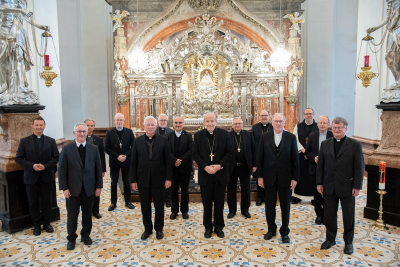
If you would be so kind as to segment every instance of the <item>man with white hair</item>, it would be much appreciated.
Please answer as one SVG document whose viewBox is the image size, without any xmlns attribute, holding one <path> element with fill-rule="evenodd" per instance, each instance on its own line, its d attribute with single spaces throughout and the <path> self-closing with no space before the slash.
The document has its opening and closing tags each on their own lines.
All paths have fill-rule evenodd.
<svg viewBox="0 0 400 267">
<path fill-rule="evenodd" d="M 168 116 L 165 114 L 160 114 L 158 118 L 158 126 L 156 130 L 156 135 L 166 136 L 174 131 L 168 127 L 167 128 L 168 120 Z M 166 207 L 171 207 L 171 189 L 173 188 L 169 188 L 165 190 L 164 201 L 166 203 Z"/>
<path fill-rule="evenodd" d="M 113 211 L 117 206 L 117 192 L 119 173 L 121 170 L 124 187 L 124 192 L 125 206 L 130 209 L 134 209 L 135 208 L 131 201 L 131 192 L 129 180 L 130 164 L 131 149 L 135 138 L 131 129 L 123 127 L 125 119 L 123 114 L 117 113 L 114 118 L 115 128 L 108 130 L 106 133 L 104 150 L 109 156 L 109 162 L 111 181 L 111 204 L 108 209 L 108 211 Z"/>
<path fill-rule="evenodd" d="M 286 119 L 283 114 L 276 113 L 272 118 L 273 131 L 263 134 L 260 140 L 260 144 L 258 154 L 258 163 L 257 167 L 258 177 L 258 182 L 261 187 L 265 189 L 265 210 L 268 227 L 268 231 L 264 236 L 264 240 L 269 240 L 276 235 L 277 227 L 275 220 L 276 218 L 276 208 L 277 194 L 279 195 L 279 199 L 281 210 L 282 221 L 280 231 L 283 243 L 290 243 L 289 233 L 290 203 L 292 191 L 296 186 L 299 176 L 299 157 L 297 147 L 297 141 L 295 135 L 284 130 L 285 123 Z"/>
<path fill-rule="evenodd" d="M 164 213 L 164 207 L 163 203 L 164 191 L 171 186 L 173 168 L 172 159 L 170 153 L 170 146 L 167 139 L 163 136 L 157 135 L 155 133 L 157 123 L 155 117 L 149 116 L 144 119 L 144 126 L 145 134 L 135 139 L 132 149 L 131 169 L 130 180 L 132 184 L 132 189 L 139 192 L 144 229 L 141 239 L 146 240 L 153 233 L 153 225 L 151 215 L 151 200 L 153 199 L 155 211 L 155 217 L 154 228 L 156 232 L 156 239 L 163 239 Z"/>
</svg>

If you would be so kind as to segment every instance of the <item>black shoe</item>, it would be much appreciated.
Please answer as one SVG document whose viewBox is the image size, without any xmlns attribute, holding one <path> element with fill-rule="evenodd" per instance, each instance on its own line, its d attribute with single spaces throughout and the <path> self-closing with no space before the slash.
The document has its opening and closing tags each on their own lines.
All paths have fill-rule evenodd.
<svg viewBox="0 0 400 267">
<path fill-rule="evenodd" d="M 134 209 L 136 207 L 130 202 L 129 202 L 125 204 L 126 207 L 130 209 Z"/>
<path fill-rule="evenodd" d="M 33 230 L 33 235 L 37 236 L 41 235 L 41 227 L 39 226 L 35 226 Z"/>
<path fill-rule="evenodd" d="M 321 249 L 328 249 L 337 244 L 336 243 L 335 241 L 329 241 L 327 240 L 323 242 L 321 246 Z"/>
<path fill-rule="evenodd" d="M 166 201 L 166 207 L 171 207 L 171 202 L 170 201 Z"/>
<path fill-rule="evenodd" d="M 47 225 L 43 225 L 43 230 L 44 230 L 48 233 L 53 233 L 54 232 L 54 228 L 49 224 Z"/>
<path fill-rule="evenodd" d="M 177 213 L 171 213 L 170 218 L 171 220 L 176 219 L 177 215 Z"/>
<path fill-rule="evenodd" d="M 268 232 L 264 235 L 264 239 L 267 240 L 273 239 L 271 238 L 275 236 L 276 236 L 276 232 Z"/>
<path fill-rule="evenodd" d="M 113 203 L 108 207 L 108 211 L 112 211 L 117 207 L 115 203 Z"/>
<path fill-rule="evenodd" d="M 163 231 L 156 231 L 156 238 L 159 240 L 163 239 L 164 235 L 163 236 Z"/>
<path fill-rule="evenodd" d="M 292 197 L 291 204 L 297 204 L 301 202 L 301 199 L 296 197 Z"/>
<path fill-rule="evenodd" d="M 315 220 L 315 224 L 319 225 L 323 224 L 323 221 L 322 216 L 317 216 L 317 218 Z"/>
<path fill-rule="evenodd" d="M 93 217 L 98 218 L 96 219 L 101 219 L 102 217 L 98 212 L 97 214 L 93 214 Z"/>
<path fill-rule="evenodd" d="M 264 201 L 262 199 L 258 199 L 256 203 L 256 206 L 261 206 L 261 205 Z"/>
<path fill-rule="evenodd" d="M 211 238 L 212 232 L 212 230 L 206 230 L 204 234 L 204 238 Z"/>
<path fill-rule="evenodd" d="M 283 235 L 285 236 L 281 236 L 283 244 L 284 243 L 290 243 L 290 237 L 289 239 L 288 235 Z"/>
<path fill-rule="evenodd" d="M 214 230 L 214 231 L 217 235 L 219 238 L 224 238 L 224 234 L 223 230 L 217 229 Z"/>
<path fill-rule="evenodd" d="M 184 219 L 188 219 L 189 217 L 188 213 L 182 213 L 182 218 Z"/>
<path fill-rule="evenodd" d="M 68 241 L 67 246 L 67 250 L 74 250 L 75 248 L 75 241 Z"/>
<path fill-rule="evenodd" d="M 148 239 L 148 237 L 153 233 L 151 232 L 146 232 L 146 231 L 141 235 L 141 239 L 143 240 Z"/>
<path fill-rule="evenodd" d="M 251 214 L 250 216 L 249 212 L 245 212 L 247 213 L 242 213 L 243 216 L 247 218 L 251 218 Z"/>
<path fill-rule="evenodd" d="M 92 243 L 93 243 L 91 238 L 89 237 L 82 237 L 81 240 L 82 243 L 83 241 L 85 245 L 92 245 Z"/>
<path fill-rule="evenodd" d="M 227 217 L 229 219 L 234 217 L 235 215 L 235 213 L 230 212 Z"/>
<path fill-rule="evenodd" d="M 315 201 L 313 200 L 311 200 L 311 205 L 314 206 L 315 206 Z"/>
<path fill-rule="evenodd" d="M 346 244 L 344 249 L 344 253 L 349 255 L 353 254 L 354 251 L 353 246 L 352 244 Z"/>
</svg>

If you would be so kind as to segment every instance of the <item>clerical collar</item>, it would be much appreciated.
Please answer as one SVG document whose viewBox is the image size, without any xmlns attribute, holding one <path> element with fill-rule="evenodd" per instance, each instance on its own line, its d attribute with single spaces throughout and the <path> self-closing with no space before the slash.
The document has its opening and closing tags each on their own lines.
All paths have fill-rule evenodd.
<svg viewBox="0 0 400 267">
<path fill-rule="evenodd" d="M 238 132 L 234 131 L 237 135 L 240 135 L 241 133 L 241 131 Z"/>
<path fill-rule="evenodd" d="M 38 136 L 34 134 L 39 140 L 42 136 L 43 135 Z"/>
<path fill-rule="evenodd" d="M 215 130 L 213 132 L 209 132 L 207 129 L 207 134 L 212 134 L 210 135 L 214 134 Z"/>
<path fill-rule="evenodd" d="M 122 131 L 123 130 L 123 126 L 120 130 L 117 126 L 116 129 L 118 131 Z"/>
<path fill-rule="evenodd" d="M 84 148 L 86 145 L 86 139 L 83 143 L 79 143 L 75 138 L 75 141 L 78 148 L 80 145 L 83 145 Z"/>
<path fill-rule="evenodd" d="M 155 136 L 154 134 L 152 137 L 150 137 L 145 134 L 145 137 L 150 140 L 151 140 L 156 137 Z"/>
<path fill-rule="evenodd" d="M 266 127 L 268 123 L 266 124 L 261 123 L 262 126 L 265 127 Z"/>
<path fill-rule="evenodd" d="M 164 130 L 166 128 L 161 128 L 161 127 L 158 129 Z"/>
<path fill-rule="evenodd" d="M 343 142 L 345 140 L 346 136 L 346 134 L 344 137 L 340 139 L 336 139 L 336 138 L 334 139 L 338 142 Z"/>
<path fill-rule="evenodd" d="M 91 135 L 89 136 L 88 134 L 87 138 L 91 138 L 92 136 Z"/>
</svg>

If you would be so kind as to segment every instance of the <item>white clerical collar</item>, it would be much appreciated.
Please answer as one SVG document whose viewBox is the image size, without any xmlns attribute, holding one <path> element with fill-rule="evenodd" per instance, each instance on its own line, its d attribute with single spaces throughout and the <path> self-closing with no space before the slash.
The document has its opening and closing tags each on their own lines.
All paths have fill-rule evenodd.
<svg viewBox="0 0 400 267">
<path fill-rule="evenodd" d="M 240 135 L 241 131 L 237 132 L 236 131 L 234 132 L 238 135 Z"/>
<path fill-rule="evenodd" d="M 266 128 L 267 124 L 262 124 L 264 128 L 265 126 Z"/>
<path fill-rule="evenodd" d="M 42 136 L 42 135 L 39 136 L 35 135 L 39 140 Z"/>
<path fill-rule="evenodd" d="M 117 131 L 122 131 L 123 130 L 123 126 L 120 130 L 118 127 L 116 127 Z"/>
<path fill-rule="evenodd" d="M 75 138 L 75 141 L 78 148 L 81 144 L 81 143 L 79 143 Z M 86 145 L 86 139 L 82 144 L 84 148 Z"/>
</svg>

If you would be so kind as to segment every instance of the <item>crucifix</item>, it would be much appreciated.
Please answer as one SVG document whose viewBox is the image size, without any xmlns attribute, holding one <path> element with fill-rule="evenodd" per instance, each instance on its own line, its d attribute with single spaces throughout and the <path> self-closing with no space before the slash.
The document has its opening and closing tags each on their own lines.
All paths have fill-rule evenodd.
<svg viewBox="0 0 400 267">
<path fill-rule="evenodd" d="M 122 148 L 122 143 L 120 143 L 120 148 Z"/>
<path fill-rule="evenodd" d="M 238 148 L 237 151 L 240 152 L 241 150 L 242 149 Z"/>
<path fill-rule="evenodd" d="M 211 161 L 213 161 L 213 157 L 215 156 L 211 151 L 210 158 L 211 156 Z"/>
</svg>

